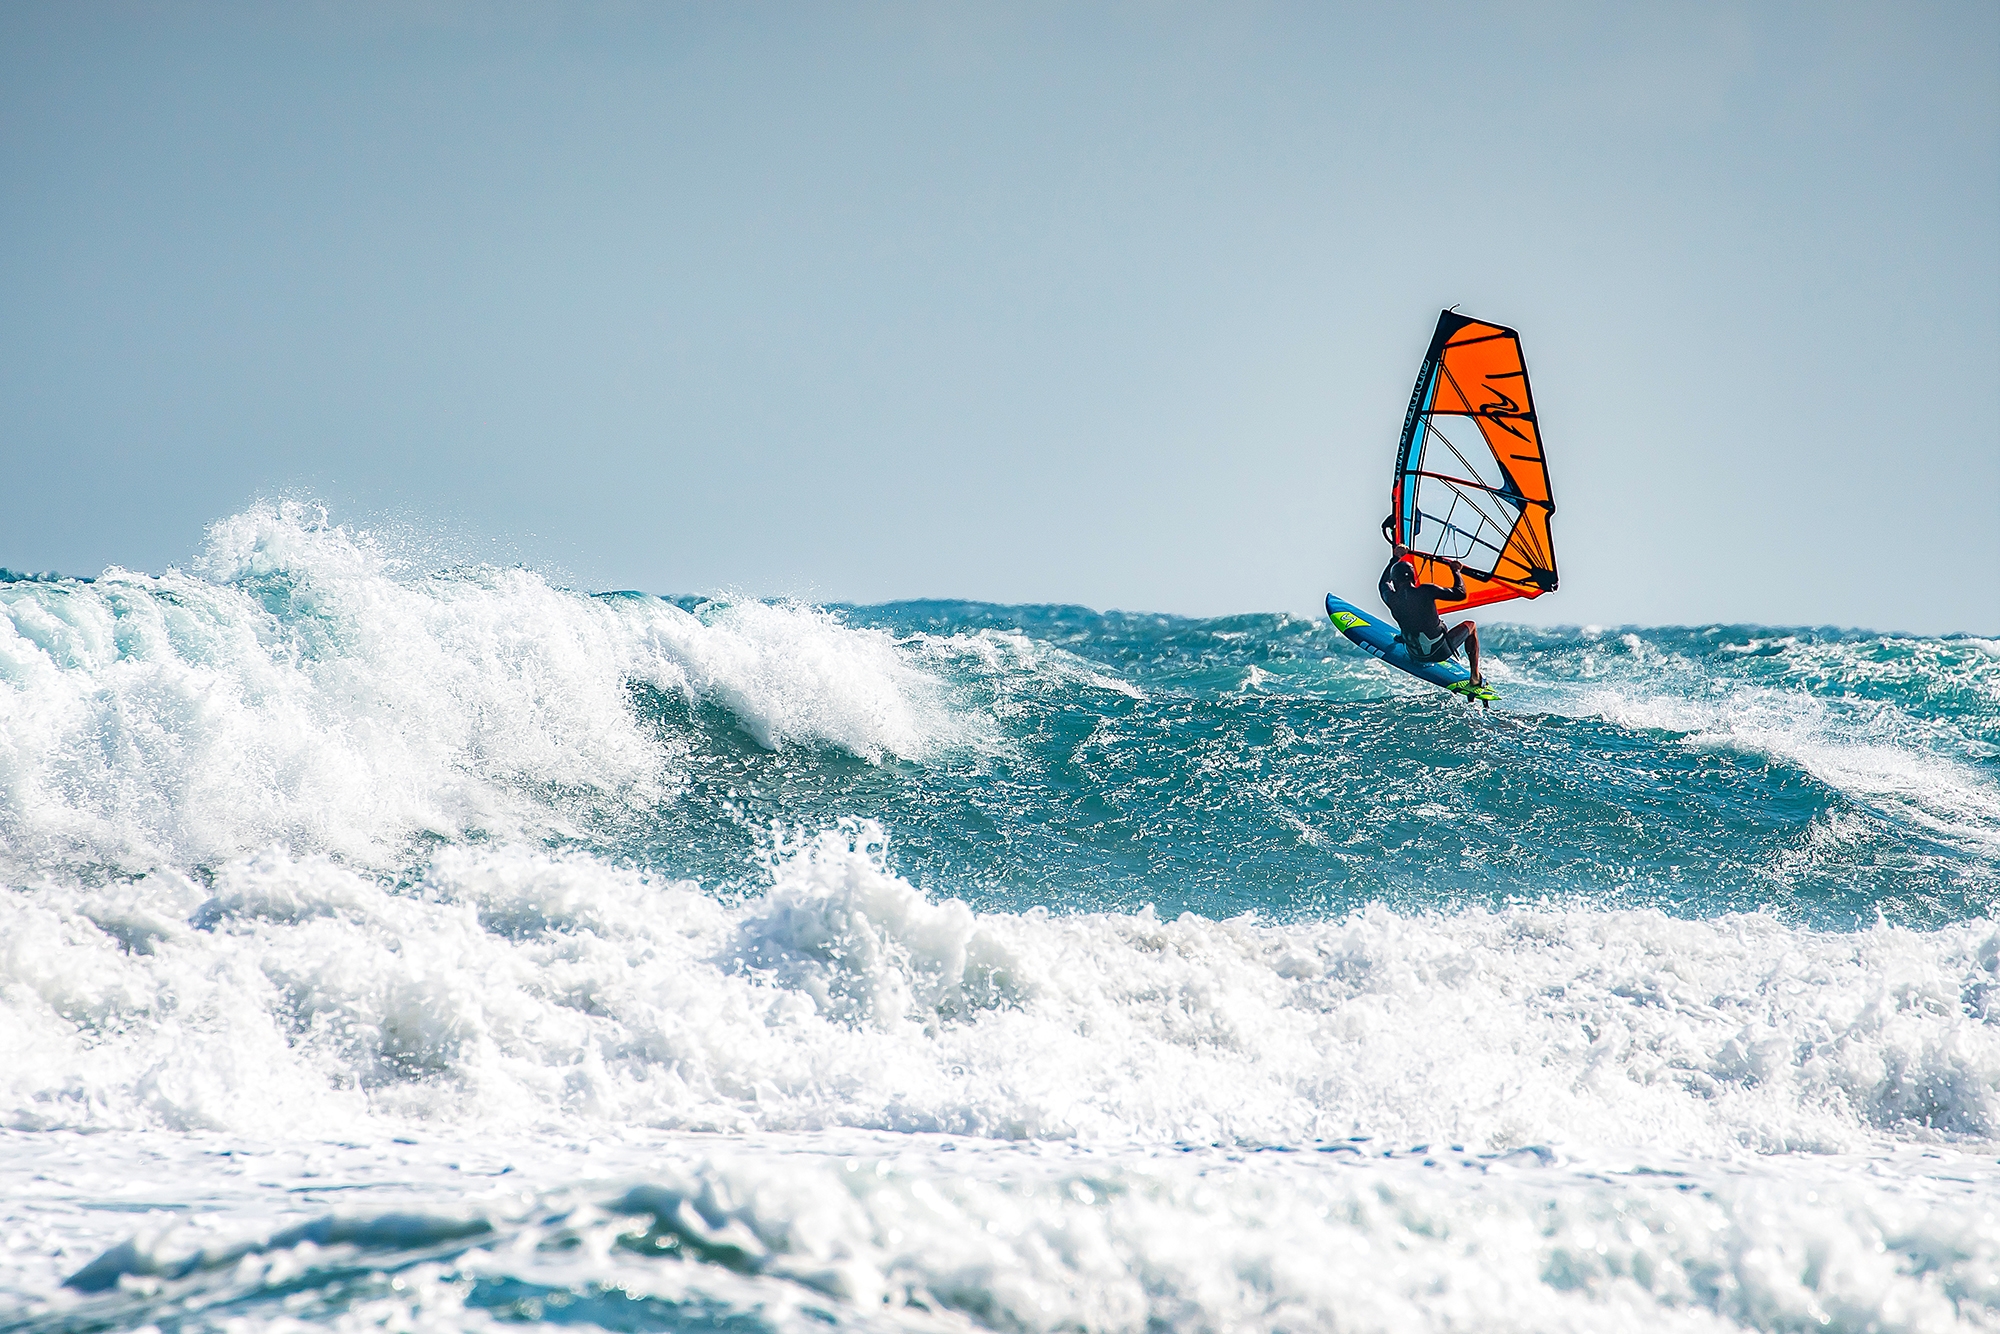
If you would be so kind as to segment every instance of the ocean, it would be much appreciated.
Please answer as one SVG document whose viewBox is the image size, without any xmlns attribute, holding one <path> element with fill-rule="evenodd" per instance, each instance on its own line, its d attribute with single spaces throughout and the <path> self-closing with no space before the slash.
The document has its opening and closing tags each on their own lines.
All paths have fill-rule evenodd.
<svg viewBox="0 0 2000 1334">
<path fill-rule="evenodd" d="M 2000 639 L 1736 625 L 1661 628 L 1481 626 L 1499 705 L 1485 712 L 1374 663 L 1319 618 L 1259 613 L 1216 619 L 943 601 L 857 607 L 575 590 L 531 569 L 436 561 L 286 502 L 218 521 L 186 569 L 0 582 L 0 1331 L 197 1330 L 1625 1331 L 2000 1329 Z"/>
</svg>

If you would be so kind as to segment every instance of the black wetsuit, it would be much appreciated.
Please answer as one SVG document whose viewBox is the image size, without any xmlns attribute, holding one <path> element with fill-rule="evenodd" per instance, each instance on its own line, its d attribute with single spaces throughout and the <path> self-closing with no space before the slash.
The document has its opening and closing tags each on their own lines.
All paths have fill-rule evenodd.
<svg viewBox="0 0 2000 1334">
<path fill-rule="evenodd" d="M 1441 662 L 1454 655 L 1470 633 L 1470 628 L 1462 624 L 1447 631 L 1437 611 L 1436 603 L 1459 601 L 1466 596 L 1462 574 L 1458 574 L 1451 589 L 1420 583 L 1399 589 L 1393 577 L 1401 559 L 1393 557 L 1381 576 L 1378 592 L 1400 627 L 1402 640 L 1414 659 L 1421 662 Z"/>
</svg>

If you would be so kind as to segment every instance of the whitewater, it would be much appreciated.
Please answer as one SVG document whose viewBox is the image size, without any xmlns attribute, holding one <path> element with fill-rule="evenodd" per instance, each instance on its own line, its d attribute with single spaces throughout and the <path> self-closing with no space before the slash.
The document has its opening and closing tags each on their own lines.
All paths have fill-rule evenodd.
<svg viewBox="0 0 2000 1334">
<path fill-rule="evenodd" d="M 1499 705 L 1483 713 L 1367 659 L 1317 617 L 1210 618 L 940 602 L 858 607 L 575 590 L 531 569 L 436 561 L 287 501 L 219 521 L 186 569 L 0 581 L 0 1331 L 398 1329 L 1209 1331 L 2000 1330 L 2000 639 L 1749 626 L 1536 629 L 1481 625 Z"/>
</svg>

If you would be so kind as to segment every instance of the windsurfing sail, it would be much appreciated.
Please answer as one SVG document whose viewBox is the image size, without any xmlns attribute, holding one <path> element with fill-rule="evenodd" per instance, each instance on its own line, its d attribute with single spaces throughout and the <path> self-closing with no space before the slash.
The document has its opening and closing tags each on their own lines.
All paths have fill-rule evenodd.
<svg viewBox="0 0 2000 1334">
<path fill-rule="evenodd" d="M 1446 311 L 1441 314 L 1415 387 L 1402 434 L 1392 491 L 1392 512 L 1398 541 L 1414 553 L 1411 559 L 1420 582 L 1450 585 L 1453 578 L 1444 558 L 1462 560 L 1467 598 L 1450 606 L 1457 609 L 1542 594 L 1557 588 L 1557 570 L 1550 529 L 1555 506 L 1519 336 L 1515 330 Z"/>
</svg>

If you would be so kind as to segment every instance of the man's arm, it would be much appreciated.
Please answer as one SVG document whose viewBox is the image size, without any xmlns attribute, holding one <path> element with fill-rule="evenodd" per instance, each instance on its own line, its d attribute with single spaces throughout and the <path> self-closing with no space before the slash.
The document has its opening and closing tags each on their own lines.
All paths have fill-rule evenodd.
<svg viewBox="0 0 2000 1334">
<path fill-rule="evenodd" d="M 1383 520 L 1381 527 L 1384 538 L 1393 545 L 1397 545 L 1397 537 L 1396 516 L 1393 512 Z"/>
<path fill-rule="evenodd" d="M 1392 544 L 1391 570 L 1395 561 L 1411 553 L 1411 548 L 1401 543 L 1398 539 L 1395 526 L 1395 516 L 1392 514 L 1383 520 L 1382 531 L 1384 538 Z"/>
<path fill-rule="evenodd" d="M 1454 572 L 1454 584 L 1450 590 L 1437 589 L 1434 595 L 1434 601 L 1461 601 L 1468 595 L 1464 583 L 1462 562 L 1448 559 L 1444 563 Z"/>
</svg>

